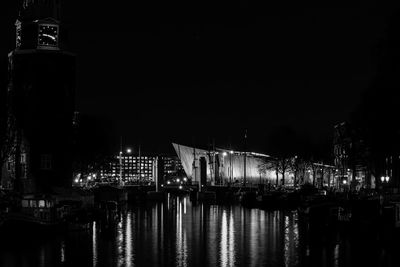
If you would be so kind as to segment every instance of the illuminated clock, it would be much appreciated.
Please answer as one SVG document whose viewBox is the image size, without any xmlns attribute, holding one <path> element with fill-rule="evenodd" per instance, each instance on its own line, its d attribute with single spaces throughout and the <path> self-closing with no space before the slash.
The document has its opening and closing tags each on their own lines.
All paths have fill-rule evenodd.
<svg viewBox="0 0 400 267">
<path fill-rule="evenodd" d="M 38 33 L 38 46 L 41 48 L 48 48 L 53 49 L 58 47 L 58 41 L 59 27 L 58 25 L 50 24 L 39 24 Z"/>
</svg>

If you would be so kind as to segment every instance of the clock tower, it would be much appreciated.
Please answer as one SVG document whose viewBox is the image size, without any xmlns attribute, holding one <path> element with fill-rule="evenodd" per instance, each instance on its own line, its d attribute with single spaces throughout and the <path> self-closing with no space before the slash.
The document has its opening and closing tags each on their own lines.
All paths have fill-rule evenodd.
<svg viewBox="0 0 400 267">
<path fill-rule="evenodd" d="M 75 56 L 65 50 L 64 42 L 65 38 L 65 32 L 60 21 L 60 0 L 24 0 L 16 23 L 16 47 L 9 55 L 9 78 L 8 93 L 10 116 L 14 120 L 15 149 L 9 160 L 8 177 L 13 181 L 14 189 L 22 193 L 51 193 L 55 187 L 69 187 L 72 183 L 72 144 L 75 78 Z"/>
</svg>

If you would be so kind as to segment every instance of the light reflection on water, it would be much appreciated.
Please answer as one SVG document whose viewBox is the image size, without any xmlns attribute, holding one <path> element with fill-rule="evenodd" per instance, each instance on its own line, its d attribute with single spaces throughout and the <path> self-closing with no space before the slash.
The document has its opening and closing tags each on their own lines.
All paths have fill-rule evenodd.
<svg viewBox="0 0 400 267">
<path fill-rule="evenodd" d="M 141 206 L 132 206 L 120 215 L 118 222 L 108 230 L 99 222 L 93 223 L 90 231 L 75 231 L 64 235 L 52 236 L 34 240 L 25 239 L 0 242 L 0 266 L 91 266 L 95 267 L 102 266 L 266 266 L 353 266 L 354 260 L 350 255 L 358 256 L 357 249 L 350 250 L 351 246 L 350 242 L 325 242 L 313 244 L 299 226 L 297 213 L 293 211 L 266 211 L 258 209 L 249 209 L 238 206 L 224 206 L 201 204 L 193 204 L 188 198 L 169 196 L 167 203 L 151 203 Z M 383 254 L 376 254 L 377 264 Z M 388 255 L 387 250 L 384 255 Z"/>
</svg>

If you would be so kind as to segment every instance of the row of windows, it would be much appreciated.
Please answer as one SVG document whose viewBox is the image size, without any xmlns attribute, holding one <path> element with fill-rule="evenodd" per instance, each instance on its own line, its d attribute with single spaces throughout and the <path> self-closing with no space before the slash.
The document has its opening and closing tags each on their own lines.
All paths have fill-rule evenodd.
<svg viewBox="0 0 400 267">
<path fill-rule="evenodd" d="M 52 168 L 52 156 L 49 154 L 42 154 L 40 157 L 40 169 L 43 170 L 51 170 Z M 25 153 L 21 154 L 20 162 L 21 166 L 21 176 L 24 177 L 26 176 L 26 164 L 27 162 Z M 14 168 L 14 164 L 12 161 L 8 161 L 6 167 L 7 165 L 7 171 L 11 172 Z"/>
</svg>

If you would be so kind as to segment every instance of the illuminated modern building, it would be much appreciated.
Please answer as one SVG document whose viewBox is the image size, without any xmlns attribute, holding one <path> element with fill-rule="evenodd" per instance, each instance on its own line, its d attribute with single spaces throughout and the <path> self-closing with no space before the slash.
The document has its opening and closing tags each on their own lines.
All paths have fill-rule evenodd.
<svg viewBox="0 0 400 267">
<path fill-rule="evenodd" d="M 173 146 L 182 164 L 184 170 L 188 178 L 195 182 L 200 182 L 200 160 L 205 158 L 206 164 L 207 182 L 211 184 L 243 183 L 245 180 L 247 185 L 248 184 L 270 183 L 275 184 L 277 175 L 276 171 L 272 169 L 263 169 L 262 166 L 264 166 L 275 159 L 267 155 L 253 152 L 245 152 L 222 149 L 216 149 L 212 151 L 191 147 L 173 143 Z M 287 185 L 293 184 L 293 174 L 288 171 L 285 175 L 285 180 Z M 278 179 L 281 179 L 282 175 L 278 172 Z"/>
<path fill-rule="evenodd" d="M 118 180 L 122 174 L 122 180 L 126 182 L 149 182 L 154 180 L 155 168 L 155 162 L 157 158 L 161 157 L 163 162 L 165 178 L 179 176 L 182 171 L 182 166 L 178 158 L 164 155 L 141 155 L 139 158 L 139 155 L 121 154 L 121 162 L 119 155 L 115 156 L 113 160 L 103 166 L 100 171 L 100 177 L 104 179 L 107 178 L 113 180 Z M 120 172 L 122 166 L 122 173 Z"/>
</svg>

